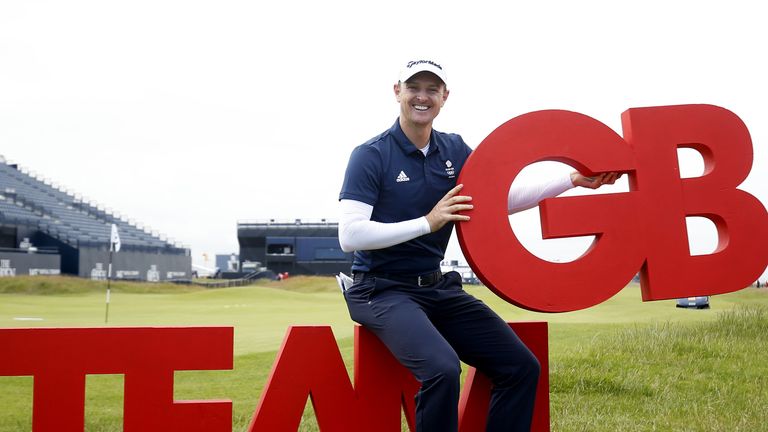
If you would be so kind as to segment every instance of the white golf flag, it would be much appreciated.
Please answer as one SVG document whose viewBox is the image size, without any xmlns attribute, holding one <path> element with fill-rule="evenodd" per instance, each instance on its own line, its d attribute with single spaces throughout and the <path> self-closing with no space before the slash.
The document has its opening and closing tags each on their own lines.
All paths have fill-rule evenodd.
<svg viewBox="0 0 768 432">
<path fill-rule="evenodd" d="M 116 224 L 112 224 L 111 228 L 110 249 L 111 250 L 115 252 L 119 252 L 121 245 L 120 238 L 118 233 L 118 229 Z"/>
</svg>

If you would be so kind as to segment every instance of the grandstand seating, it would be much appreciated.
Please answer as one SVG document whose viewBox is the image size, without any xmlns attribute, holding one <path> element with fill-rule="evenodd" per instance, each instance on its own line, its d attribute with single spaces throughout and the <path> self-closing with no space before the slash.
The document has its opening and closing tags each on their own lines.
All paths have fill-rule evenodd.
<svg viewBox="0 0 768 432">
<path fill-rule="evenodd" d="M 171 253 L 184 253 L 185 249 L 182 245 L 176 244 L 132 221 L 128 221 L 81 198 L 29 173 L 19 169 L 16 165 L 0 160 L 0 222 L 5 224 L 20 225 L 31 227 L 75 248 L 83 246 L 108 246 L 110 241 L 111 223 L 118 226 L 122 247 L 127 249 L 148 250 L 156 250 Z"/>
</svg>

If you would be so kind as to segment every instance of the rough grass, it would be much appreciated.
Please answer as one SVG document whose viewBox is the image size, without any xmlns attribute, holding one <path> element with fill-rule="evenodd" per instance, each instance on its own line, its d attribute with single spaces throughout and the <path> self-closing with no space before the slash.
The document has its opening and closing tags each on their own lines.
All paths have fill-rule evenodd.
<svg viewBox="0 0 768 432">
<path fill-rule="evenodd" d="M 550 374 L 551 378 L 552 431 L 761 431 L 768 422 L 768 308 L 768 290 L 751 289 L 712 298 L 712 310 L 680 310 L 671 301 L 642 303 L 637 286 L 632 285 L 604 304 L 583 311 L 552 315 L 535 314 L 511 307 L 480 287 L 468 288 L 509 320 L 550 320 Z M 232 399 L 234 404 L 233 431 L 246 430 L 286 329 L 289 324 L 332 324 L 347 366 L 352 369 L 352 324 L 332 278 L 295 278 L 254 287 L 210 290 L 195 288 L 188 290 L 117 292 L 112 301 L 110 325 L 233 325 L 235 329 L 235 366 L 233 371 L 176 372 L 176 399 Z M 68 278 L 51 278 L 45 290 L 39 287 L 44 281 L 31 278 L 38 288 L 0 288 L 0 326 L 103 326 L 104 284 L 77 288 L 78 283 L 86 285 L 92 282 Z M 111 432 L 122 430 L 122 375 L 88 376 L 86 395 L 86 430 Z M 32 378 L 28 377 L 0 377 L 0 431 L 31 431 Z M 317 431 L 310 404 L 305 412 L 300 431 Z M 45 320 L 38 323 L 13 321 L 16 316 L 39 316 Z M 2 287 L 10 280 L 0 280 Z"/>
<path fill-rule="evenodd" d="M 54 295 L 58 296 L 83 294 L 106 291 L 107 281 L 97 281 L 68 276 L 19 276 L 10 278 L 0 278 L 0 294 Z M 206 289 L 198 286 L 167 283 L 156 283 L 121 281 L 110 281 L 110 291 L 117 293 L 181 293 L 198 291 Z"/>
<path fill-rule="evenodd" d="M 768 421 L 768 412 L 764 409 L 768 401 L 768 364 L 767 360 L 768 309 L 761 305 L 738 308 L 721 313 L 715 321 L 696 323 L 662 323 L 634 326 L 596 337 L 589 344 L 560 347 L 564 351 L 553 357 L 551 367 L 552 423 L 553 431 L 642 431 L 651 430 L 674 431 L 763 431 Z"/>
</svg>

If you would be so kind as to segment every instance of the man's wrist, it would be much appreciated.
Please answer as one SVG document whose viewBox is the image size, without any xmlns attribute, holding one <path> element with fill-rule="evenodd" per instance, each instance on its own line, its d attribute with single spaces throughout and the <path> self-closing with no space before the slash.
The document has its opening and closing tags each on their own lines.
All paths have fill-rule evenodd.
<svg viewBox="0 0 768 432">
<path fill-rule="evenodd" d="M 419 218 L 421 222 L 420 226 L 421 234 L 422 235 L 428 234 L 432 232 L 432 228 L 430 222 L 428 218 L 428 215 L 426 215 L 420 218 Z"/>
<path fill-rule="evenodd" d="M 570 184 L 572 187 L 576 187 L 577 186 L 576 182 L 580 174 L 578 171 L 573 171 L 570 175 L 569 174 Z"/>
</svg>

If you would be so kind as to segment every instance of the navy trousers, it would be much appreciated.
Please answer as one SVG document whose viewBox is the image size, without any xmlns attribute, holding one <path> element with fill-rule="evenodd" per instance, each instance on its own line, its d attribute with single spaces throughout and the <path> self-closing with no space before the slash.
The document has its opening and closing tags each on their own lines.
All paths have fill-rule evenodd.
<svg viewBox="0 0 768 432">
<path fill-rule="evenodd" d="M 520 340 L 508 324 L 482 302 L 462 290 L 460 274 L 450 271 L 438 282 L 431 286 L 421 287 L 387 279 L 367 276 L 346 291 L 345 296 L 351 318 L 374 333 L 400 362 L 412 372 L 422 385 L 416 397 L 416 426 L 418 432 L 456 432 L 458 428 L 458 404 L 460 388 L 460 361 L 475 367 L 489 378 L 493 385 L 486 432 L 530 431 L 533 407 L 540 368 L 538 360 Z"/>
</svg>

